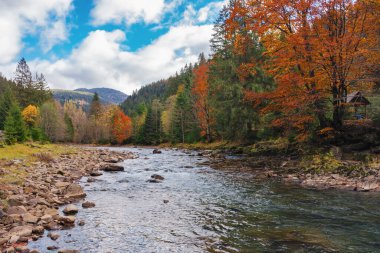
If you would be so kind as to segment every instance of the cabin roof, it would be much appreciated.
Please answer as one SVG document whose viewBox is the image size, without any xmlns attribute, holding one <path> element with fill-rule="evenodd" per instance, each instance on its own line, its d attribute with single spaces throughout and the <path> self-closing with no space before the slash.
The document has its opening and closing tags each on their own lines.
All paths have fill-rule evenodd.
<svg viewBox="0 0 380 253">
<path fill-rule="evenodd" d="M 346 103 L 361 105 L 369 105 L 370 103 L 367 98 L 364 97 L 360 91 L 355 91 L 347 95 Z"/>
</svg>

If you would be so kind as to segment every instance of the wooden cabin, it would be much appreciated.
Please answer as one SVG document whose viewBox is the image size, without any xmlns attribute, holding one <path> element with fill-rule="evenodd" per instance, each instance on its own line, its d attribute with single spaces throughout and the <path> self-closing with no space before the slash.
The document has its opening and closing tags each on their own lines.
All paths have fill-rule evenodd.
<svg viewBox="0 0 380 253">
<path fill-rule="evenodd" d="M 359 91 L 354 91 L 346 96 L 344 101 L 345 105 L 345 106 L 349 107 L 348 110 L 353 113 L 353 116 L 355 120 L 367 119 L 367 106 L 371 104 L 370 103 L 368 99 L 364 97 L 362 93 Z"/>
</svg>

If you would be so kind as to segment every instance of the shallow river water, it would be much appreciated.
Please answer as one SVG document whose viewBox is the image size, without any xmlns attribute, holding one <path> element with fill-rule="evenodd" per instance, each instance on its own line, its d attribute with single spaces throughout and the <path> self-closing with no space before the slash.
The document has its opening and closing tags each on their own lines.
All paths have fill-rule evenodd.
<svg viewBox="0 0 380 253">
<path fill-rule="evenodd" d="M 271 181 L 256 180 L 253 175 L 218 171 L 198 164 L 207 161 L 206 157 L 197 157 L 195 152 L 168 150 L 163 150 L 162 154 L 152 154 L 152 149 L 124 148 L 112 148 L 112 150 L 130 151 L 136 153 L 140 158 L 124 161 L 125 172 L 117 173 L 105 173 L 96 182 L 86 185 L 83 177 L 83 184 L 87 194 L 87 200 L 95 202 L 97 207 L 89 209 L 81 209 L 77 215 L 78 220 L 85 219 L 85 226 L 56 232 L 62 236 L 55 242 L 46 237 L 30 244 L 30 248 L 37 249 L 41 252 L 49 252 L 46 247 L 55 245 L 63 249 L 76 249 L 82 252 L 311 252 L 380 252 L 380 195 L 375 193 L 359 193 L 353 192 L 308 190 Z M 146 183 L 152 174 L 162 175 L 166 179 L 161 183 Z"/>
</svg>

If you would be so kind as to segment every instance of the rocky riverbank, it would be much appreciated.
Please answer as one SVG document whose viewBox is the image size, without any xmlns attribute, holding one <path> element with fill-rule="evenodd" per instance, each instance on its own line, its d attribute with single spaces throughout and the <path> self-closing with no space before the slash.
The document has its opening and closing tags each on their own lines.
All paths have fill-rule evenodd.
<svg viewBox="0 0 380 253">
<path fill-rule="evenodd" d="M 13 253 L 11 252 L 34 253 L 38 251 L 29 251 L 27 245 L 30 240 L 37 240 L 44 235 L 45 230 L 51 231 L 48 236 L 53 240 L 57 238 L 53 231 L 77 225 L 84 225 L 85 221 L 77 221 L 75 215 L 78 211 L 75 205 L 80 204 L 85 208 L 92 208 L 96 203 L 81 201 L 87 196 L 77 181 L 84 176 L 89 176 L 88 183 L 92 182 L 104 172 L 113 172 L 125 170 L 118 163 L 126 159 L 134 159 L 133 153 L 123 153 L 97 149 L 87 149 L 79 148 L 78 153 L 64 154 L 54 157 L 48 154 L 37 154 L 38 161 L 30 162 L 26 164 L 19 160 L 4 160 L 0 162 L 0 176 L 4 177 L 16 170 L 21 171 L 26 175 L 22 182 L 17 184 L 11 183 L 1 183 L 0 188 L 0 252 Z M 62 253 L 77 252 L 76 250 L 55 249 Z M 67 205 L 62 214 L 58 210 L 62 205 Z"/>
<path fill-rule="evenodd" d="M 294 184 L 309 188 L 322 189 L 334 189 L 365 192 L 380 192 L 380 156 L 377 154 L 361 154 L 357 153 L 348 155 L 343 155 L 335 150 L 325 153 L 298 156 L 290 155 L 261 154 L 236 156 L 232 159 L 229 159 L 230 153 L 227 151 L 201 151 L 199 155 L 204 156 L 209 156 L 212 160 L 207 164 L 216 169 L 234 172 L 254 173 L 257 178 L 263 180 L 279 180 L 287 184 Z"/>
</svg>

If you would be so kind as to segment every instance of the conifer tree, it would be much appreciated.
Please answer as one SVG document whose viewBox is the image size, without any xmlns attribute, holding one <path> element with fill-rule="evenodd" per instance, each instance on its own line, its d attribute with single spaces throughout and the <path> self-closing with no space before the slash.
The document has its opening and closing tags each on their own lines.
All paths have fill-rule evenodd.
<svg viewBox="0 0 380 253">
<path fill-rule="evenodd" d="M 0 130 L 4 130 L 4 126 L 6 118 L 8 114 L 8 112 L 11 107 L 14 102 L 15 104 L 15 99 L 11 90 L 9 86 L 7 86 L 5 87 L 5 91 L 0 98 Z"/>
<path fill-rule="evenodd" d="M 13 144 L 17 142 L 23 143 L 26 139 L 27 132 L 24 120 L 23 119 L 20 109 L 15 103 L 12 103 L 5 121 L 5 126 L 4 126 L 6 141 L 9 144 Z"/>
</svg>

